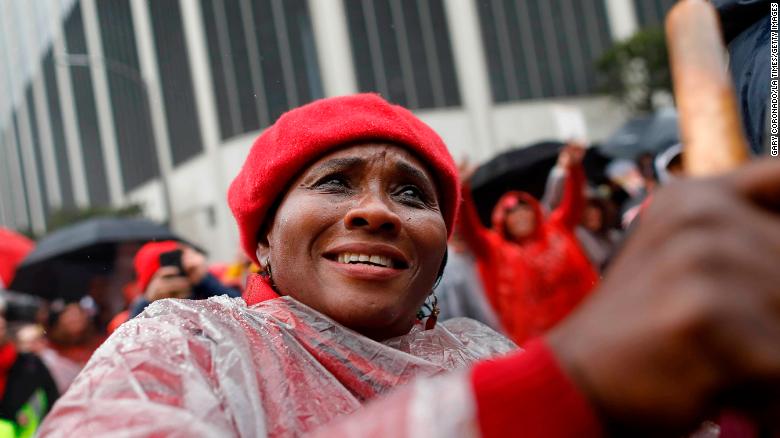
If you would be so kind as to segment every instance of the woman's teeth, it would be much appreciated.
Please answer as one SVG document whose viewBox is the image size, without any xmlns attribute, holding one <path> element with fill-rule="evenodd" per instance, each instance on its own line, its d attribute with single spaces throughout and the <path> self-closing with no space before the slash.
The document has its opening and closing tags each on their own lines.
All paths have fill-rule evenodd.
<svg viewBox="0 0 780 438">
<path fill-rule="evenodd" d="M 338 262 L 346 264 L 355 263 L 363 263 L 387 267 L 392 267 L 392 261 L 389 257 L 378 255 L 357 254 L 351 253 L 342 253 L 338 255 Z"/>
</svg>

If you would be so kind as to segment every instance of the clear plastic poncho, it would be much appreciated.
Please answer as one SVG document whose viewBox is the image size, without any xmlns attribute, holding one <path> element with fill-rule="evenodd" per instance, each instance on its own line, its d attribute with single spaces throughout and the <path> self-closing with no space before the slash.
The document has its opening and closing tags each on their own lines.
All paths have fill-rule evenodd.
<svg viewBox="0 0 780 438">
<path fill-rule="evenodd" d="M 247 306 L 243 300 L 218 297 L 202 301 L 166 300 L 155 302 L 136 318 L 122 325 L 95 353 L 64 396 L 60 398 L 40 429 L 40 436 L 167 436 L 215 436 L 226 437 L 299 436 L 312 431 L 321 436 L 469 436 L 478 433 L 469 378 L 464 368 L 480 359 L 507 353 L 517 348 L 512 342 L 478 322 L 463 318 L 446 321 L 425 332 L 417 324 L 408 335 L 378 343 L 349 329 L 287 296 Z"/>
</svg>

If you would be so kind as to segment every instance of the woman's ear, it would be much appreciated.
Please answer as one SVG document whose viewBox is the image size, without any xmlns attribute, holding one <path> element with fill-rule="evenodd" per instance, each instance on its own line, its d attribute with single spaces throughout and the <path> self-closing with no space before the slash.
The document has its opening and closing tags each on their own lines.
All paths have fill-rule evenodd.
<svg viewBox="0 0 780 438">
<path fill-rule="evenodd" d="M 270 254 L 270 247 L 266 241 L 260 240 L 257 245 L 256 254 L 257 258 L 261 265 L 261 269 L 265 269 L 267 265 Z"/>
<path fill-rule="evenodd" d="M 261 265 L 261 269 L 265 269 L 268 259 L 270 255 L 270 230 L 268 225 L 263 225 L 258 232 L 256 238 L 257 242 L 256 253 L 257 258 Z"/>
</svg>

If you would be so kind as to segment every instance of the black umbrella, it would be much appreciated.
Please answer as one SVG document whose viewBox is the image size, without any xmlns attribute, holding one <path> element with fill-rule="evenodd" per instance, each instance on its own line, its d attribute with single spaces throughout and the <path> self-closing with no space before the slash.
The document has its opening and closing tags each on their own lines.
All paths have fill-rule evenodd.
<svg viewBox="0 0 780 438">
<path fill-rule="evenodd" d="M 123 246 L 135 248 L 148 241 L 173 240 L 183 241 L 164 226 L 145 219 L 131 218 L 97 218 L 84 221 L 57 231 L 41 239 L 34 250 L 19 265 L 10 288 L 19 291 L 34 294 L 48 299 L 61 298 L 68 300 L 76 300 L 92 290 L 94 278 L 112 275 L 119 248 Z"/>
<path fill-rule="evenodd" d="M 527 192 L 540 199 L 543 197 L 547 178 L 551 169 L 556 163 L 558 154 L 564 144 L 557 141 L 544 141 L 527 146 L 510 150 L 499 155 L 480 166 L 475 172 L 471 179 L 471 190 L 480 218 L 485 226 L 490 226 L 492 210 L 501 196 L 509 190 L 519 190 Z"/>
<path fill-rule="evenodd" d="M 611 136 L 600 148 L 605 155 L 616 158 L 634 159 L 641 154 L 647 152 L 655 154 L 663 151 L 673 145 L 680 142 L 677 112 L 672 109 L 665 109 L 648 116 L 637 117 L 628 121 Z"/>
</svg>

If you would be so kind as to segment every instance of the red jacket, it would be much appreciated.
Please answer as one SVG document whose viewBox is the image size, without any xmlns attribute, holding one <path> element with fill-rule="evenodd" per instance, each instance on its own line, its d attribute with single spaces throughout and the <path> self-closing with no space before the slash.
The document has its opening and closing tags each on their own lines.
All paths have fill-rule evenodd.
<svg viewBox="0 0 780 438">
<path fill-rule="evenodd" d="M 576 239 L 574 228 L 579 222 L 584 205 L 584 173 L 581 165 L 569 169 L 562 200 L 559 206 L 546 218 L 538 201 L 529 194 L 522 192 L 508 192 L 500 199 L 493 212 L 493 229 L 484 228 L 479 219 L 468 186 L 464 190 L 464 201 L 460 213 L 458 230 L 475 255 L 486 293 L 497 312 L 503 326 L 514 341 L 520 344 L 535 336 L 543 333 L 563 318 L 592 290 L 598 278 Z M 520 200 L 534 207 L 538 226 L 534 235 L 519 242 L 511 241 L 505 233 L 505 223 L 508 210 L 517 205 Z"/>
</svg>

